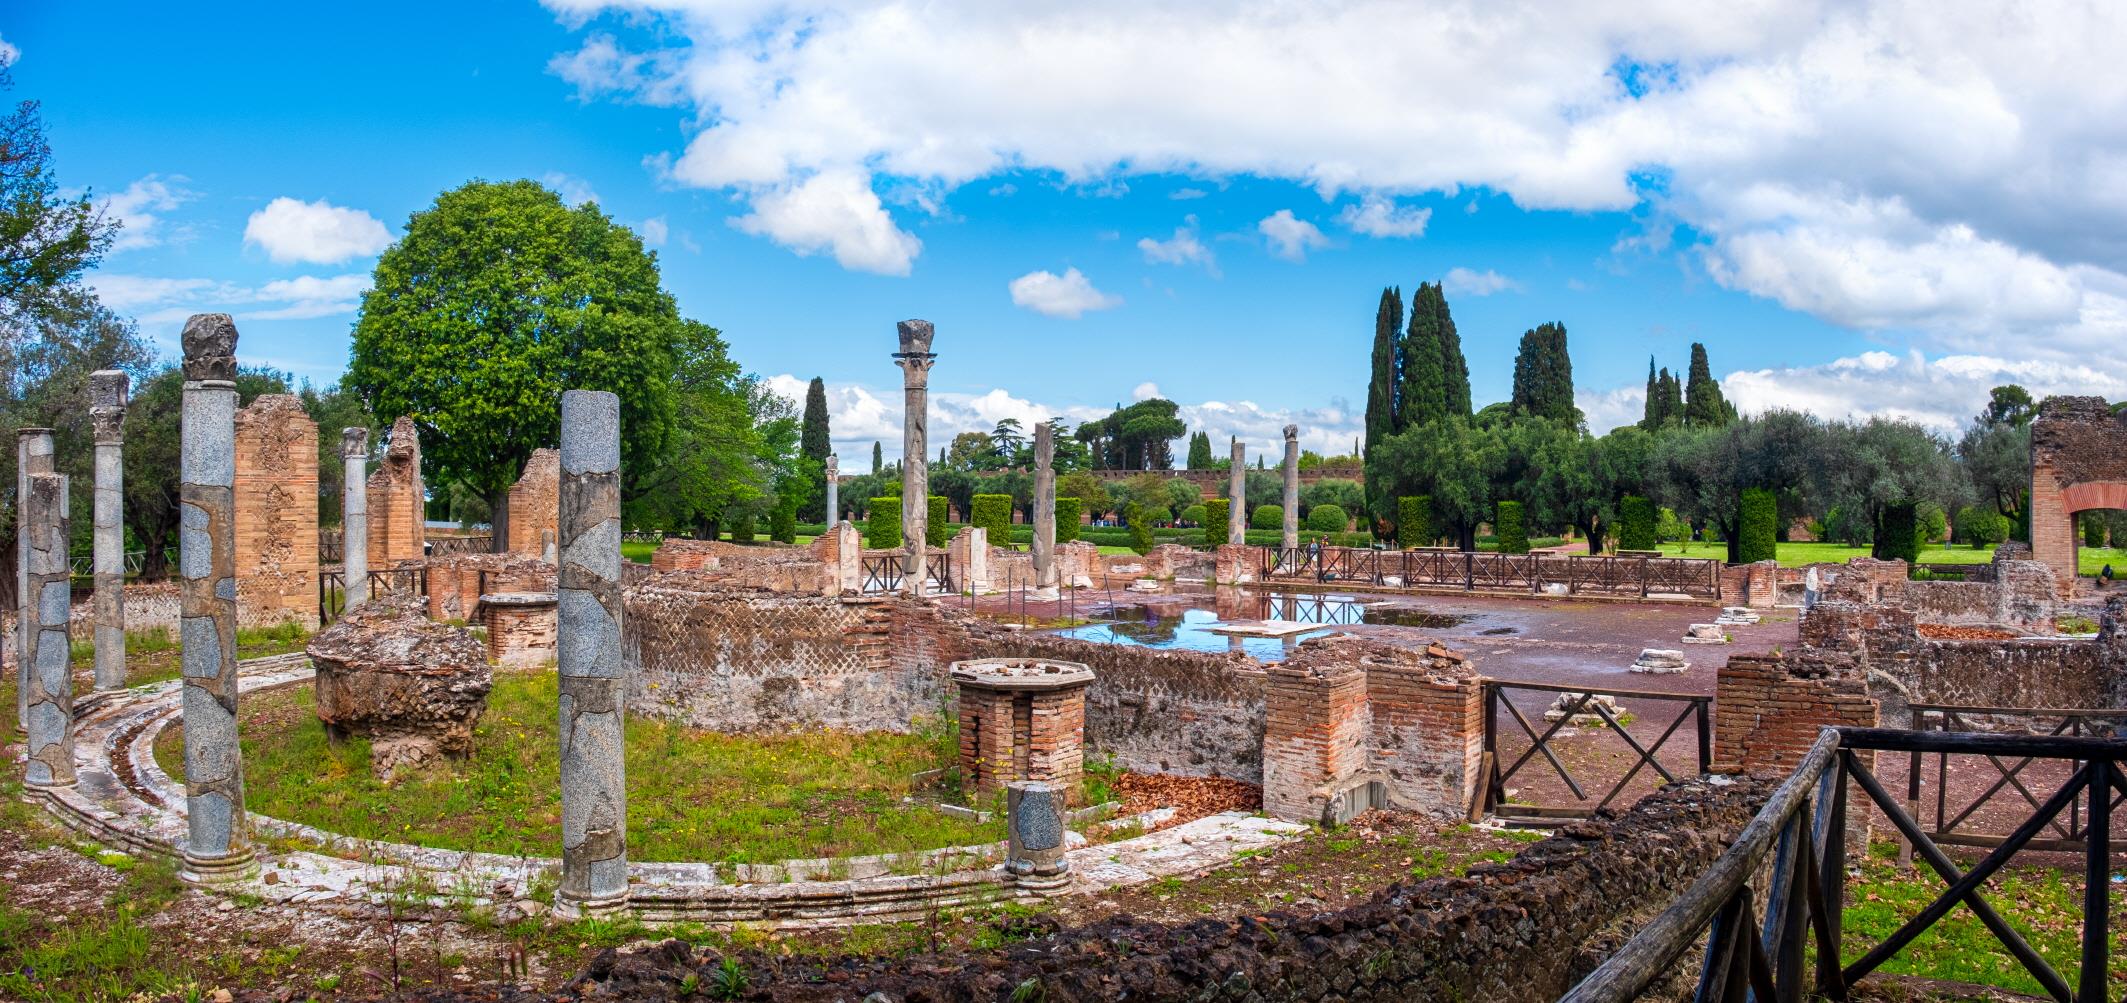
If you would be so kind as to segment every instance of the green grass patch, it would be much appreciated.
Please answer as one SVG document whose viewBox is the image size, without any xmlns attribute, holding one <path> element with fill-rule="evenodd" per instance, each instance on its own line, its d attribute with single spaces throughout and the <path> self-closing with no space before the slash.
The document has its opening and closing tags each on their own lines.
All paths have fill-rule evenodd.
<svg viewBox="0 0 2127 1003">
<path fill-rule="evenodd" d="M 1814 563 L 1843 563 L 1851 558 L 1869 556 L 1870 550 L 1867 546 L 1854 547 L 1830 542 L 1785 542 L 1777 544 L 1777 559 L 1782 567 L 1799 567 Z M 1984 564 L 1993 561 L 1993 548 L 1976 548 L 1959 544 L 1946 546 L 1937 545 L 1922 548 L 1918 561 L 1923 564 Z M 2116 548 L 2079 548 L 2079 574 L 2094 576 L 2105 564 L 2110 563 L 2117 573 L 2127 573 L 2127 550 Z M 1725 559 L 1727 544 L 1718 542 L 1672 542 L 1659 544 L 1661 551 L 1668 556 Z"/>
<path fill-rule="evenodd" d="M 1001 813 L 982 826 L 950 818 L 924 803 L 904 803 L 913 773 L 956 765 L 958 736 L 951 727 L 933 727 L 913 734 L 821 732 L 774 736 L 738 736 L 691 729 L 647 718 L 630 718 L 626 730 L 629 852 L 636 860 L 762 863 L 791 859 L 909 851 L 1000 840 L 1005 834 Z M 389 787 L 372 777 L 368 742 L 357 738 L 335 746 L 315 716 L 314 689 L 299 685 L 246 699 L 243 732 L 248 804 L 253 811 L 357 837 L 516 855 L 559 856 L 558 677 L 545 672 L 498 674 L 469 759 L 412 773 Z M 172 727 L 156 742 L 157 761 L 174 777 L 181 776 L 181 733 Z"/>
</svg>

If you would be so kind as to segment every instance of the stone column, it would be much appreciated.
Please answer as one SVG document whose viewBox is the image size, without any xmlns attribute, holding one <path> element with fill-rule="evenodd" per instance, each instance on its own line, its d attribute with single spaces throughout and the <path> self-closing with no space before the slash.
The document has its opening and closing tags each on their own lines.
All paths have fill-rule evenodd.
<svg viewBox="0 0 2127 1003">
<path fill-rule="evenodd" d="M 1245 447 L 1236 437 L 1231 444 L 1229 479 L 1229 513 L 1228 544 L 1244 545 L 1246 541 L 1245 534 L 1247 523 Z"/>
<path fill-rule="evenodd" d="M 180 587 L 183 745 L 189 837 L 183 854 L 185 875 L 193 881 L 226 880 L 244 875 L 253 861 L 245 815 L 238 724 L 238 678 L 235 647 L 236 613 L 234 554 L 235 415 L 239 399 L 235 384 L 237 330 L 228 314 L 194 314 L 182 333 L 184 379 L 181 425 Z"/>
<path fill-rule="evenodd" d="M 1065 822 L 1063 814 L 1064 790 L 1054 784 L 1035 781 L 1010 783 L 1007 789 L 1007 819 L 1009 834 L 1006 868 L 1021 888 L 1040 894 L 1060 894 L 1069 884 L 1069 864 L 1066 854 Z"/>
<path fill-rule="evenodd" d="M 31 476 L 20 531 L 26 542 L 26 578 L 33 602 L 25 605 L 28 673 L 27 752 L 25 783 L 32 787 L 66 787 L 75 784 L 72 732 L 73 709 L 69 635 L 70 591 L 68 480 L 64 474 L 36 473 Z"/>
<path fill-rule="evenodd" d="M 928 516 L 927 443 L 927 377 L 936 357 L 930 350 L 935 328 L 929 321 L 913 319 L 897 324 L 900 351 L 892 356 L 904 373 L 903 509 L 904 561 L 904 587 L 913 594 L 922 594 L 925 588 L 926 533 Z"/>
<path fill-rule="evenodd" d="M 129 382 L 125 372 L 106 370 L 90 374 L 91 405 L 90 414 L 94 438 L 93 555 L 94 589 L 94 688 L 100 691 L 124 688 L 126 679 L 123 589 L 125 581 L 124 550 L 122 441 Z"/>
<path fill-rule="evenodd" d="M 17 565 L 18 607 L 15 623 L 15 645 L 18 704 L 18 726 L 27 727 L 29 683 L 28 658 L 28 627 L 36 618 L 29 595 L 27 535 L 19 530 L 24 523 L 31 476 L 40 473 L 52 473 L 54 469 L 52 429 L 27 427 L 18 429 L 18 475 L 16 499 L 16 513 L 18 529 Z"/>
<path fill-rule="evenodd" d="M 825 496 L 824 521 L 827 528 L 832 529 L 838 521 L 839 498 L 838 469 L 838 457 L 831 453 L 825 460 Z"/>
<path fill-rule="evenodd" d="M 1284 431 L 1282 547 L 1289 549 L 1299 546 L 1298 524 L 1299 481 L 1298 468 L 1300 448 L 1297 439 L 1297 425 L 1286 425 Z"/>
<path fill-rule="evenodd" d="M 618 397 L 611 392 L 572 390 L 562 394 L 559 499 L 559 541 L 557 657 L 560 687 L 560 776 L 562 787 L 563 870 L 557 904 L 573 915 L 601 914 L 624 908 L 628 895 L 622 689 L 619 413 Z"/>
<path fill-rule="evenodd" d="M 1055 564 L 1056 513 L 1055 508 L 1056 488 L 1053 467 L 1054 443 L 1052 422 L 1041 422 L 1034 425 L 1034 463 L 1032 561 L 1035 586 L 1040 598 L 1053 598 L 1058 587 L 1058 576 Z"/>
<path fill-rule="evenodd" d="M 345 427 L 342 434 L 341 456 L 343 463 L 343 609 L 350 609 L 369 598 L 367 480 L 368 430 L 363 427 Z"/>
</svg>

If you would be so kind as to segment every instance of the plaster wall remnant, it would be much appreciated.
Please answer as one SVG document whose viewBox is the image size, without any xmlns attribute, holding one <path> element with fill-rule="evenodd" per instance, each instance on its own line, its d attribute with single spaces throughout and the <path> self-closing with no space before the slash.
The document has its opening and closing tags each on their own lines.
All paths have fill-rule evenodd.
<svg viewBox="0 0 2127 1003">
<path fill-rule="evenodd" d="M 527 459 L 522 476 L 509 488 L 506 550 L 539 557 L 546 555 L 548 543 L 556 534 L 559 472 L 559 453 L 553 448 L 538 448 Z"/>
<path fill-rule="evenodd" d="M 395 421 L 388 436 L 383 458 L 367 481 L 368 541 L 368 564 L 372 570 L 393 569 L 403 562 L 419 560 L 425 556 L 425 493 L 420 468 L 420 449 L 417 430 L 411 418 L 403 415 Z"/>
<path fill-rule="evenodd" d="M 124 560 L 123 430 L 130 378 L 123 371 L 101 370 L 90 374 L 91 418 L 94 439 L 93 534 L 94 612 L 94 686 L 99 692 L 124 688 L 126 680 L 124 600 L 125 571 Z"/>
<path fill-rule="evenodd" d="M 1297 425 L 1288 425 L 1283 428 L 1284 444 L 1283 477 L 1283 518 L 1281 546 L 1288 551 L 1299 546 L 1298 526 L 1299 488 L 1299 475 L 1298 468 L 1300 449 L 1297 437 Z"/>
<path fill-rule="evenodd" d="M 28 697 L 26 732 L 25 784 L 32 788 L 67 787 L 75 783 L 72 686 L 68 621 L 70 614 L 69 509 L 68 478 L 58 473 L 30 474 L 30 489 L 23 501 L 23 529 L 28 560 L 25 570 L 29 589 L 24 611 Z"/>
<path fill-rule="evenodd" d="M 560 681 L 560 761 L 563 863 L 557 906 L 577 916 L 608 913 L 625 907 L 628 895 L 624 758 L 624 678 L 621 647 L 623 624 L 620 536 L 620 415 L 617 395 L 602 391 L 569 390 L 562 393 L 559 497 L 558 666 Z"/>
<path fill-rule="evenodd" d="M 367 476 L 368 432 L 367 427 L 347 427 L 342 430 L 341 456 L 343 464 L 343 523 L 342 538 L 344 611 L 367 600 L 369 593 L 368 573 L 369 533 Z"/>
<path fill-rule="evenodd" d="M 904 375 L 903 502 L 903 540 L 904 544 L 903 587 L 915 595 L 926 591 L 926 533 L 928 517 L 927 436 L 927 379 L 937 356 L 930 350 L 935 330 L 929 321 L 914 319 L 900 322 L 897 326 L 899 351 L 892 356 Z"/>
<path fill-rule="evenodd" d="M 29 685 L 28 631 L 21 627 L 34 619 L 28 581 L 28 543 L 26 535 L 18 533 L 16 561 L 18 607 L 14 633 L 18 704 L 18 726 L 27 728 Z M 25 500 L 29 497 L 30 478 L 36 474 L 54 472 L 54 448 L 51 428 L 24 427 L 18 429 L 18 477 L 15 496 L 17 518 L 23 512 Z"/>
<path fill-rule="evenodd" d="M 237 604 L 234 531 L 236 471 L 236 327 L 228 314 L 195 314 L 182 331 L 184 385 L 181 420 L 180 557 L 182 704 L 188 838 L 183 856 L 185 876 L 199 883 L 241 878 L 254 864 L 244 800 L 238 725 L 238 677 L 235 640 Z"/>
<path fill-rule="evenodd" d="M 1245 445 L 1236 438 L 1231 443 L 1228 492 L 1229 506 L 1228 544 L 1236 546 L 1246 545 L 1245 532 L 1247 524 L 1248 508 L 1246 501 L 1246 488 Z"/>
<path fill-rule="evenodd" d="M 1027 781 L 1050 785 L 1063 799 L 1077 800 L 1082 784 L 1085 689 L 1095 680 L 1092 670 L 1082 663 L 1036 658 L 992 657 L 953 662 L 948 675 L 955 686 L 960 742 L 959 761 L 963 783 L 984 794 Z"/>
<path fill-rule="evenodd" d="M 401 770 L 442 756 L 463 757 L 471 753 L 474 728 L 483 711 L 493 681 L 485 650 L 467 629 L 430 620 L 419 596 L 405 592 L 384 593 L 348 613 L 314 636 L 305 650 L 315 666 L 316 714 L 335 741 L 359 735 L 370 739 L 372 771 L 387 782 Z"/>
<path fill-rule="evenodd" d="M 295 395 L 271 394 L 261 395 L 235 415 L 235 565 L 239 606 L 262 617 L 314 626 L 317 620 L 318 570 L 318 430 Z"/>
<path fill-rule="evenodd" d="M 2053 567 L 2064 596 L 2072 593 L 2078 571 L 2076 513 L 2097 509 L 2127 509 L 2127 414 L 2115 414 L 2103 398 L 2062 396 L 2045 399 L 2030 425 L 2031 454 L 2029 516 L 2032 557 Z"/>
<path fill-rule="evenodd" d="M 1060 584 L 1055 560 L 1056 532 L 1054 453 L 1054 430 L 1051 422 L 1036 423 L 1034 434 L 1034 450 L 1035 468 L 1033 495 L 1034 511 L 1032 545 L 1032 570 L 1034 587 L 1045 595 L 1053 595 Z"/>
<path fill-rule="evenodd" d="M 974 526 L 963 526 L 948 543 L 947 555 L 953 569 L 959 590 L 978 595 L 991 591 L 992 581 L 990 567 L 991 546 L 985 528 Z"/>
</svg>

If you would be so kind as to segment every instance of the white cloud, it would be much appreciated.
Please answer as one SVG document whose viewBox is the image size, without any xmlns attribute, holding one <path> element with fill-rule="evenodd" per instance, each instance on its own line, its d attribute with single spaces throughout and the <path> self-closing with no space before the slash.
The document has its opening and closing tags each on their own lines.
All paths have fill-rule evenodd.
<svg viewBox="0 0 2127 1003">
<path fill-rule="evenodd" d="M 662 247 L 669 239 L 669 227 L 665 216 L 658 216 L 644 220 L 639 226 L 640 237 L 647 246 Z"/>
<path fill-rule="evenodd" d="M 1490 269 L 1481 272 L 1460 266 L 1449 269 L 1442 281 L 1443 288 L 1449 292 L 1482 297 L 1503 291 L 1519 288 L 1519 283 Z"/>
<path fill-rule="evenodd" d="M 2098 394 L 2114 400 L 2127 395 L 2127 377 L 2090 364 L 1975 354 L 1948 355 L 1930 359 L 1917 350 L 1901 354 L 1872 351 L 1822 364 L 1735 372 L 1722 379 L 1723 392 L 1745 414 L 1777 408 L 1804 410 L 1827 418 L 1887 416 L 1915 421 L 1945 435 L 1954 434 L 1979 411 L 1993 386 L 2017 382 L 2038 398 L 2057 393 Z"/>
<path fill-rule="evenodd" d="M 1045 270 L 1031 272 L 1009 282 L 1009 291 L 1014 304 L 1049 316 L 1075 319 L 1087 311 L 1108 309 L 1121 305 L 1122 298 L 1099 291 L 1076 267 L 1070 267 L 1060 276 Z"/>
<path fill-rule="evenodd" d="M 316 264 L 333 264 L 378 253 L 391 243 L 390 233 L 379 220 L 364 211 L 334 206 L 323 200 L 305 202 L 285 196 L 276 198 L 248 218 L 244 236 L 245 243 L 261 246 L 275 263 L 302 262 Z"/>
<path fill-rule="evenodd" d="M 11 66 L 20 57 L 20 51 L 18 47 L 6 41 L 4 37 L 0 37 L 0 68 Z"/>
<path fill-rule="evenodd" d="M 908 275 L 922 246 L 921 240 L 897 227 L 862 171 L 837 170 L 820 172 L 793 186 L 766 191 L 753 197 L 753 213 L 728 221 L 744 233 L 764 236 L 805 256 L 830 249 L 838 263 L 846 269 L 901 276 Z"/>
<path fill-rule="evenodd" d="M 239 319 L 301 319 L 354 313 L 359 304 L 359 297 L 371 287 L 371 275 L 360 273 L 351 273 L 325 278 L 303 276 L 293 279 L 271 281 L 260 287 L 255 294 L 257 300 L 268 303 L 284 303 L 288 305 L 265 310 L 249 310 L 238 313 Z"/>
<path fill-rule="evenodd" d="M 1176 228 L 1170 238 L 1164 241 L 1149 237 L 1141 238 L 1136 244 L 1148 263 L 1183 265 L 1201 264 L 1214 275 L 1219 274 L 1212 250 L 1200 240 L 1197 234 L 1197 216 L 1187 216 L 1184 224 Z"/>
<path fill-rule="evenodd" d="M 307 276 L 270 281 L 255 288 L 204 278 L 156 277 L 97 271 L 89 274 L 87 281 L 105 305 L 116 311 L 134 314 L 141 323 L 152 326 L 173 323 L 195 313 L 216 309 L 235 314 L 239 321 L 301 319 L 350 314 L 358 308 L 360 295 L 370 287 L 372 277 L 362 272 L 323 277 Z"/>
<path fill-rule="evenodd" d="M 114 252 L 155 246 L 181 234 L 172 234 L 164 228 L 161 214 L 175 209 L 197 196 L 182 186 L 188 179 L 180 175 L 165 177 L 152 174 L 133 181 L 124 190 L 105 199 L 104 211 L 121 222 L 122 226 L 112 244 Z"/>
<path fill-rule="evenodd" d="M 1132 391 L 1131 396 L 1132 401 L 1142 401 L 1162 397 L 1160 389 L 1156 383 L 1149 381 L 1138 384 Z"/>
<path fill-rule="evenodd" d="M 1417 207 L 1400 208 L 1390 199 L 1371 195 L 1362 199 L 1358 204 L 1347 206 L 1339 216 L 1340 222 L 1354 231 L 1369 236 L 1387 238 L 1415 238 L 1423 235 L 1432 213 L 1431 208 Z"/>
<path fill-rule="evenodd" d="M 1266 239 L 1273 254 L 1289 261 L 1297 262 L 1304 261 L 1307 251 L 1328 246 L 1328 240 L 1313 223 L 1296 218 L 1290 209 L 1282 209 L 1258 222 L 1257 229 Z"/>
<path fill-rule="evenodd" d="M 670 105 L 683 101 L 683 93 L 671 75 L 679 66 L 674 60 L 662 54 L 625 53 L 610 34 L 592 34 L 576 52 L 557 55 L 546 64 L 548 71 L 575 86 L 578 99 L 587 101 L 603 95 L 615 95 L 653 105 Z"/>
<path fill-rule="evenodd" d="M 1205 198 L 1208 194 L 1205 190 L 1193 187 L 1185 187 L 1170 193 L 1168 197 L 1174 200 L 1191 200 Z"/>
<path fill-rule="evenodd" d="M 555 192 L 567 206 L 574 207 L 589 203 L 598 203 L 602 201 L 596 191 L 586 179 L 558 171 L 550 171 L 543 174 L 540 180 L 545 187 Z"/>
</svg>

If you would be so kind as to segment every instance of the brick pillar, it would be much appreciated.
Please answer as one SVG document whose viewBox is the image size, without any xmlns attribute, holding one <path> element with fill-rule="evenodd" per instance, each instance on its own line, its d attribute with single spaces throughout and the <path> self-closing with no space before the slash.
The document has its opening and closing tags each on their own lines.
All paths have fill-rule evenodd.
<svg viewBox="0 0 2127 1003">
<path fill-rule="evenodd" d="M 1279 663 L 1267 667 L 1265 737 L 1263 742 L 1264 810 L 1273 817 L 1314 822 L 1321 819 L 1335 783 L 1364 768 L 1367 693 L 1366 670 L 1348 663 L 1305 668 Z"/>
<path fill-rule="evenodd" d="M 235 416 L 236 481 L 235 486 L 235 565 L 239 603 L 250 621 L 296 621 L 314 627 L 317 621 L 318 537 L 318 430 L 295 395 L 269 394 L 258 397 Z"/>
<path fill-rule="evenodd" d="M 543 556 L 557 526 L 559 454 L 554 448 L 535 449 L 526 462 L 522 476 L 509 490 L 506 549 L 511 552 Z"/>
<path fill-rule="evenodd" d="M 500 593 L 481 596 L 479 602 L 487 632 L 488 661 L 497 665 L 511 667 L 532 667 L 546 664 L 556 658 L 557 596 L 545 593 Z"/>
<path fill-rule="evenodd" d="M 2063 595 L 2071 595 L 2077 570 L 2077 549 L 2079 544 L 2075 516 L 2069 512 L 2054 470 L 2050 465 L 2035 460 L 2032 469 L 2030 503 L 2030 540 L 2034 559 L 2052 567 L 2063 588 Z"/>
</svg>

